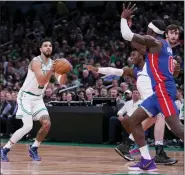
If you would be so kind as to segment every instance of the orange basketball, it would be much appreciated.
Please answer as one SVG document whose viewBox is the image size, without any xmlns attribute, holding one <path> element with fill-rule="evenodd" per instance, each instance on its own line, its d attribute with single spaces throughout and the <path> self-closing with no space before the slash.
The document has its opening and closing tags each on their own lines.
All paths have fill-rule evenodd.
<svg viewBox="0 0 185 175">
<path fill-rule="evenodd" d="M 65 74 L 71 71 L 72 66 L 71 65 L 69 61 L 63 58 L 61 59 L 59 59 L 55 61 L 54 67 L 54 71 L 59 74 L 61 74 L 59 75 Z"/>
</svg>

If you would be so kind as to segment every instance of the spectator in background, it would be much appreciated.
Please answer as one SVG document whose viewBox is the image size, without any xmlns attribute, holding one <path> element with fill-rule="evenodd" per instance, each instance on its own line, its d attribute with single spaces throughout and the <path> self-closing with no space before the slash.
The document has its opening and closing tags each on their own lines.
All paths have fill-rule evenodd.
<svg viewBox="0 0 185 175">
<path fill-rule="evenodd" d="M 69 104 L 73 99 L 72 93 L 68 92 L 66 95 L 66 100 Z"/>
<path fill-rule="evenodd" d="M 100 92 L 100 97 L 108 97 L 108 92 L 106 88 L 102 88 Z"/>
<path fill-rule="evenodd" d="M 121 90 L 124 94 L 127 89 L 128 91 L 128 84 L 124 82 L 123 81 L 120 85 Z"/>
<path fill-rule="evenodd" d="M 126 114 L 128 116 L 132 115 L 130 113 L 134 111 L 141 102 L 139 92 L 136 90 L 134 90 L 133 93 L 133 95 L 131 91 L 132 98 L 131 96 L 132 99 L 125 103 L 125 104 L 118 112 L 118 117 L 113 116 L 113 117 L 110 118 L 109 123 L 109 140 L 108 144 L 115 144 L 116 142 L 116 130 L 120 130 L 119 131 L 121 135 L 121 133 L 120 131 L 122 131 L 123 140 L 124 140 L 129 137 L 127 132 L 122 126 L 121 122 L 123 118 Z"/>
<path fill-rule="evenodd" d="M 92 101 L 93 97 L 93 93 L 95 93 L 92 91 L 95 91 L 91 88 L 89 88 L 85 91 L 86 95 L 86 100 L 88 101 Z"/>
<path fill-rule="evenodd" d="M 96 84 L 94 88 L 98 90 L 100 92 L 103 87 L 104 87 L 103 82 L 104 81 L 100 78 L 96 80 Z"/>
<path fill-rule="evenodd" d="M 79 91 L 78 94 L 78 101 L 84 101 L 85 100 L 85 96 L 84 91 Z"/>
<path fill-rule="evenodd" d="M 9 138 L 11 133 L 12 133 L 12 124 L 13 114 L 15 118 L 16 109 L 17 111 L 16 105 L 17 104 L 13 101 L 11 93 L 7 92 L 6 91 L 5 98 L 4 100 L 3 98 L 3 105 L 1 109 L 0 119 L 1 121 L 1 133 L 4 133 L 3 137 L 5 138 Z M 4 96 L 2 92 L 1 97 L 3 97 Z"/>
<path fill-rule="evenodd" d="M 179 115 L 180 119 L 184 119 L 184 116 L 182 115 L 184 112 L 184 104 L 183 93 L 181 89 L 179 87 L 177 90 L 176 101 L 175 102 L 179 111 Z"/>
<path fill-rule="evenodd" d="M 115 98 L 116 98 L 116 101 L 118 109 L 119 109 L 124 105 L 124 101 L 123 100 L 119 98 L 119 94 L 117 88 L 112 88 L 108 91 L 110 92 L 110 97 Z"/>
<path fill-rule="evenodd" d="M 83 75 L 82 76 L 81 83 L 86 87 L 93 86 L 93 80 L 92 76 L 89 72 L 88 70 L 83 70 Z"/>
<path fill-rule="evenodd" d="M 115 88 L 111 88 L 109 91 L 110 97 L 115 98 L 119 97 L 118 96 L 118 90 Z"/>
<path fill-rule="evenodd" d="M 67 99 L 66 95 L 67 95 L 64 91 L 61 96 L 61 101 L 66 101 Z"/>
<path fill-rule="evenodd" d="M 119 85 L 118 87 L 118 80 L 113 80 L 112 83 L 112 87 L 118 89 Z"/>
<path fill-rule="evenodd" d="M 54 93 L 53 93 L 50 98 L 51 101 L 56 101 L 57 99 L 57 95 Z"/>
<path fill-rule="evenodd" d="M 47 88 L 45 92 L 44 101 L 45 103 L 49 103 L 47 102 L 51 101 L 52 89 L 51 88 Z"/>
<path fill-rule="evenodd" d="M 126 90 L 124 93 L 125 100 L 126 102 L 132 99 L 132 92 L 130 90 Z"/>
<path fill-rule="evenodd" d="M 95 88 L 94 91 L 94 97 L 99 97 L 99 90 Z"/>
</svg>

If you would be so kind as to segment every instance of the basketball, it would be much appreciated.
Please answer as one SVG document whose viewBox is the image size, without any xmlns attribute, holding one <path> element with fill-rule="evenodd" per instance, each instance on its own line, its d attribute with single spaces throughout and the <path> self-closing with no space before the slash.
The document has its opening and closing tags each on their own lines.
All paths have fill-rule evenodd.
<svg viewBox="0 0 185 175">
<path fill-rule="evenodd" d="M 63 58 L 61 59 L 59 59 L 55 61 L 54 67 L 54 71 L 58 74 L 62 75 L 67 73 L 70 72 L 72 67 L 69 61 Z"/>
</svg>

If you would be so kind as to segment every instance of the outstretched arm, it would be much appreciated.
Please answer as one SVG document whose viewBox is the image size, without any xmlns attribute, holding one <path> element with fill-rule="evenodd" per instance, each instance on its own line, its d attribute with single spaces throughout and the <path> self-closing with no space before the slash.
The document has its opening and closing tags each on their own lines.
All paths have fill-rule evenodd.
<svg viewBox="0 0 185 175">
<path fill-rule="evenodd" d="M 121 32 L 122 36 L 125 40 L 139 44 L 148 48 L 155 47 L 160 49 L 162 45 L 160 41 L 157 40 L 153 37 L 149 35 L 144 35 L 144 36 L 137 34 L 133 33 L 130 29 L 128 25 L 128 20 L 130 20 L 133 13 L 137 8 L 136 9 L 135 4 L 131 7 L 130 8 L 131 4 L 130 2 L 127 8 L 123 5 L 123 11 L 121 15 Z"/>
<path fill-rule="evenodd" d="M 92 65 L 88 65 L 87 68 L 89 71 L 92 71 L 100 73 L 106 75 L 111 75 L 124 76 L 128 76 L 135 77 L 134 74 L 133 68 L 127 68 L 119 69 L 110 67 L 106 67 L 100 68 L 99 66 L 99 68 L 91 66 Z"/>
</svg>

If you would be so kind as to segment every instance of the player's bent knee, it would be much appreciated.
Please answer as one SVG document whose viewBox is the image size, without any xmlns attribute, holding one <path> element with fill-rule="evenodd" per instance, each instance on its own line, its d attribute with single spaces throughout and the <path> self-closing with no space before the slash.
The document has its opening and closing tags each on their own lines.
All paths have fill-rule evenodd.
<svg viewBox="0 0 185 175">
<path fill-rule="evenodd" d="M 29 132 L 33 127 L 33 124 L 24 124 L 22 128 L 25 132 L 25 134 Z"/>
<path fill-rule="evenodd" d="M 51 122 L 49 120 L 45 120 L 42 124 L 43 127 L 45 131 L 48 131 L 49 130 L 51 126 Z"/>
</svg>

